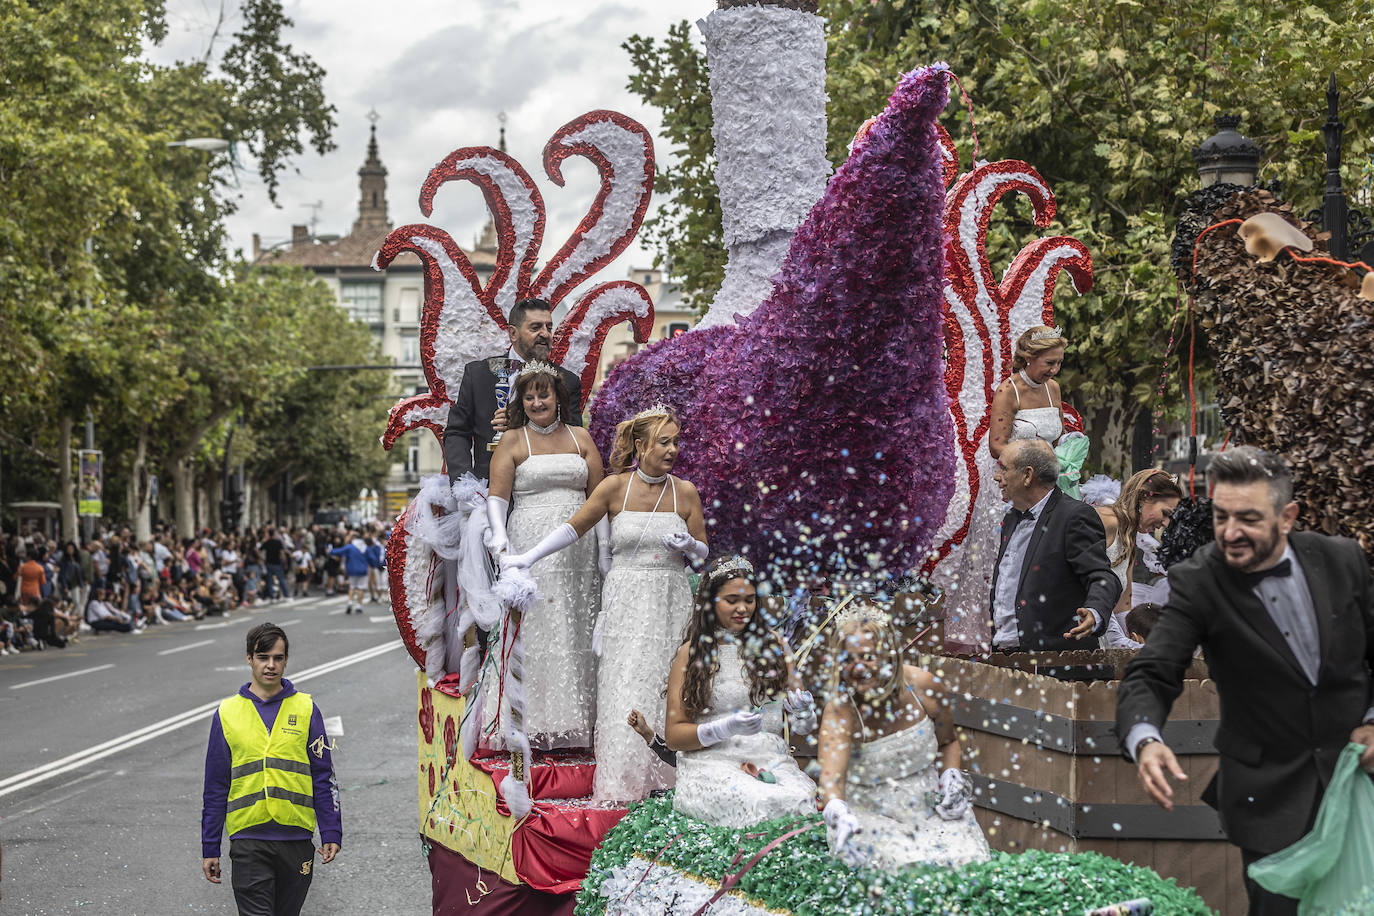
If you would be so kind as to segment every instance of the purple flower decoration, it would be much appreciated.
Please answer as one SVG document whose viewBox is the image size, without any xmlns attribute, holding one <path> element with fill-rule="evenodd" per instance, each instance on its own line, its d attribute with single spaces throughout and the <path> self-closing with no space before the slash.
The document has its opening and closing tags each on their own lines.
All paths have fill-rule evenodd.
<svg viewBox="0 0 1374 916">
<path fill-rule="evenodd" d="M 846 578 L 870 569 L 899 574 L 921 564 L 953 493 L 954 457 L 942 352 L 944 182 L 934 122 L 947 103 L 947 69 L 929 66 L 904 75 L 882 114 L 797 231 L 770 298 L 736 325 L 697 330 L 650 347 L 616 369 L 592 404 L 592 434 L 605 453 L 617 422 L 656 402 L 672 405 L 683 419 L 682 450 L 675 473 L 695 483 L 703 496 L 712 553 L 742 552 L 786 582 L 813 573 Z"/>
</svg>

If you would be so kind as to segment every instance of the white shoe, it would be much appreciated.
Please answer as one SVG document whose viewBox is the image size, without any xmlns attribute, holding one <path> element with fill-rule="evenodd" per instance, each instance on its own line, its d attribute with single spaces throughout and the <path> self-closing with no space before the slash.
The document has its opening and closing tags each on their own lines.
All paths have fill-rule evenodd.
<svg viewBox="0 0 1374 916">
<path fill-rule="evenodd" d="M 83 620 L 79 624 L 78 631 L 83 634 L 91 633 L 94 632 L 92 627 Z"/>
</svg>

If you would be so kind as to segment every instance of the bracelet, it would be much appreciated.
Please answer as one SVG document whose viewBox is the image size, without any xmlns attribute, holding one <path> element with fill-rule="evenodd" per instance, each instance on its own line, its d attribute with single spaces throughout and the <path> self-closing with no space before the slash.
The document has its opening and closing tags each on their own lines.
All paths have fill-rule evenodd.
<svg viewBox="0 0 1374 916">
<path fill-rule="evenodd" d="M 1143 738 L 1138 742 L 1133 752 L 1138 764 L 1141 750 L 1149 744 L 1154 743 L 1163 743 L 1161 738 L 1151 735 Z"/>
</svg>

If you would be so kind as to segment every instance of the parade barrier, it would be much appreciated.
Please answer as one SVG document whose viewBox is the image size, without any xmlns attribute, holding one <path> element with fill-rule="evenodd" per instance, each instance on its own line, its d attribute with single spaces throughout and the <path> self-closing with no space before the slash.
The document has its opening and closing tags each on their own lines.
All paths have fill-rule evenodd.
<svg viewBox="0 0 1374 916">
<path fill-rule="evenodd" d="M 1218 766 L 1213 741 L 1219 719 L 1218 695 L 1201 661 L 1193 662 L 1163 734 L 1189 779 L 1175 784 L 1174 811 L 1159 809 L 1140 785 L 1135 765 L 1121 755 L 1115 729 L 1116 690 L 1130 651 L 1082 652 L 999 655 L 979 659 L 925 656 L 922 664 L 945 679 L 975 792 L 976 815 L 991 847 L 1010 852 L 1032 851 L 1095 852 L 1151 869 L 1197 890 L 1210 906 L 1222 913 L 1244 912 L 1247 906 L 1239 850 L 1225 840 L 1215 811 L 1199 799 Z"/>
<path fill-rule="evenodd" d="M 507 754 L 478 752 L 470 761 L 462 755 L 458 736 L 466 704 L 450 678 L 430 687 L 423 672 L 418 672 L 418 800 L 421 837 L 431 866 L 434 913 L 464 912 L 488 916 L 513 912 L 535 916 L 569 913 L 597 844 L 625 814 L 625 809 L 589 805 L 595 765 L 587 751 L 542 754 L 530 768 L 531 812 L 519 820 L 512 817 L 498 786 L 509 770 Z"/>
</svg>

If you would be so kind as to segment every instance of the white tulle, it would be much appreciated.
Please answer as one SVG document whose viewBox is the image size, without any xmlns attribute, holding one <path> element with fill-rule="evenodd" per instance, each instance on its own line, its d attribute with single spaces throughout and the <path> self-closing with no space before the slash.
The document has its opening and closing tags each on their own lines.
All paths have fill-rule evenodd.
<svg viewBox="0 0 1374 916">
<path fill-rule="evenodd" d="M 651 790 L 673 787 L 674 769 L 661 761 L 625 721 L 630 709 L 639 709 L 656 732 L 663 733 L 665 710 L 665 688 L 668 671 L 681 640 L 693 601 L 681 554 L 662 546 L 661 536 L 687 530 L 684 520 L 674 512 L 622 511 L 612 519 L 613 564 L 603 589 L 602 612 L 597 624 L 603 650 L 597 676 L 594 800 L 630 801 L 645 798 Z"/>
<path fill-rule="evenodd" d="M 863 829 L 848 841 L 870 866 L 891 870 L 915 863 L 955 866 L 989 859 L 989 847 L 971 809 L 957 820 L 946 821 L 934 812 L 930 798 L 939 795 L 938 745 L 930 719 L 924 718 L 912 726 L 861 744 L 852 754 L 846 778 L 846 795 L 849 807 Z"/>
<path fill-rule="evenodd" d="M 758 734 L 733 736 L 700 750 L 679 752 L 674 810 L 718 826 L 745 827 L 786 814 L 808 814 L 816 811 L 814 782 L 799 770 L 782 735 L 783 717 L 780 701 L 765 705 L 762 730 Z M 739 711 L 750 709 L 749 685 L 739 656 L 737 643 L 730 639 L 719 646 L 719 668 L 711 684 L 710 707 L 697 718 L 700 723 Z M 776 783 L 765 783 L 740 768 L 746 763 L 773 773 Z"/>
</svg>

